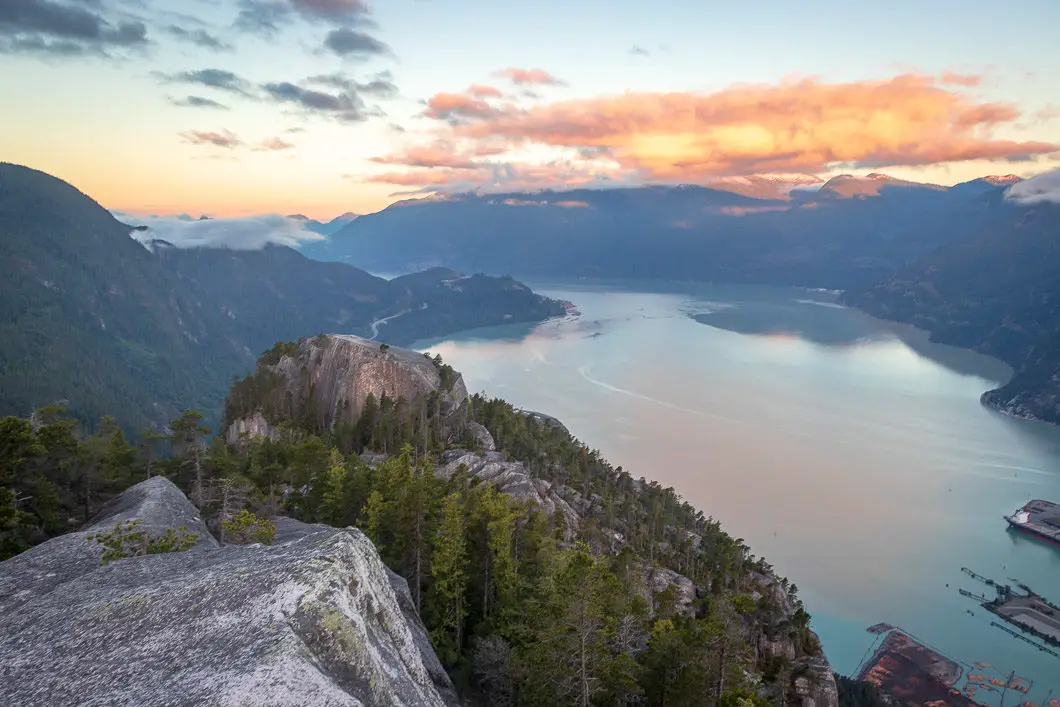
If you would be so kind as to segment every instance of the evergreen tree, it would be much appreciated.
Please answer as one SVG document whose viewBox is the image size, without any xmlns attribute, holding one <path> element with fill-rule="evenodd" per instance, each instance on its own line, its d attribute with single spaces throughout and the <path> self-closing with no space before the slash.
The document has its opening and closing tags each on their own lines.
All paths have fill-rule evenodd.
<svg viewBox="0 0 1060 707">
<path fill-rule="evenodd" d="M 433 581 L 428 597 L 428 615 L 434 628 L 431 633 L 432 643 L 444 664 L 449 665 L 455 664 L 463 648 L 463 629 L 466 616 L 465 599 L 468 577 L 468 561 L 465 535 L 464 504 L 460 493 L 450 493 L 442 505 L 441 516 L 433 544 L 431 559 L 431 574 Z"/>
</svg>

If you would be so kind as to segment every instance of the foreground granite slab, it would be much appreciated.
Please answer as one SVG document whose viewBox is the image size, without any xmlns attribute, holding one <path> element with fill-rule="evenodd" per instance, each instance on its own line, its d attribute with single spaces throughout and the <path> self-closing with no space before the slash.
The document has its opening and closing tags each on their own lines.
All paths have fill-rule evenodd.
<svg viewBox="0 0 1060 707">
<path fill-rule="evenodd" d="M 280 519 L 273 546 L 218 546 L 185 496 L 167 479 L 153 478 L 129 489 L 82 531 L 56 538 L 0 564 L 0 705 L 456 705 L 453 688 L 431 648 L 403 581 L 387 570 L 370 541 L 361 532 Z M 101 567 L 99 548 L 89 535 L 136 517 L 153 533 L 180 524 L 201 535 L 199 544 L 190 551 L 124 559 Z"/>
</svg>

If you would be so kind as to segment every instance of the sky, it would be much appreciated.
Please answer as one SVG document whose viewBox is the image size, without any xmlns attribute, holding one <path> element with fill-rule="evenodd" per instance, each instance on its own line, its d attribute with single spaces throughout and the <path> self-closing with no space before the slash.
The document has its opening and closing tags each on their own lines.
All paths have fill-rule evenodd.
<svg viewBox="0 0 1060 707">
<path fill-rule="evenodd" d="M 887 2 L 654 0 L 534 0 L 0 0 L 0 160 L 28 165 L 66 179 L 108 208 L 134 214 L 204 214 L 221 217 L 300 213 L 319 219 L 376 211 L 397 200 L 436 192 L 529 190 L 710 182 L 754 174 L 883 174 L 946 185 L 990 174 L 1032 176 L 1060 166 L 1060 1 L 1030 0 L 1013 4 L 941 0 Z"/>
</svg>

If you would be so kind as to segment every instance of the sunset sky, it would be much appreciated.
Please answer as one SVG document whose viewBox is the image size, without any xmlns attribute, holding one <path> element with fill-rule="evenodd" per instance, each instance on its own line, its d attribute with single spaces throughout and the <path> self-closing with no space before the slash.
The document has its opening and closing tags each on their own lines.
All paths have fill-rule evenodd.
<svg viewBox="0 0 1060 707">
<path fill-rule="evenodd" d="M 325 220 L 345 211 L 370 212 L 409 195 L 438 190 L 508 190 L 663 183 L 706 183 L 722 177 L 767 173 L 835 174 L 880 171 L 897 177 L 948 184 L 988 174 L 1034 175 L 1060 165 L 1060 1 L 1030 0 L 1017 4 L 943 0 L 879 3 L 806 1 L 751 2 L 579 0 L 133 0 L 0 0 L 0 160 L 29 165 L 66 179 L 111 209 L 141 213 L 234 215 L 299 212 Z"/>
</svg>

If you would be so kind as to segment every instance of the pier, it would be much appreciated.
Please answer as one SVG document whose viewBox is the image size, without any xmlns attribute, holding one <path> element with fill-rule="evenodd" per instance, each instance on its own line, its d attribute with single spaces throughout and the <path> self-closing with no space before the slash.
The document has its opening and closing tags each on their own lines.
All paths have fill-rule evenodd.
<svg viewBox="0 0 1060 707">
<path fill-rule="evenodd" d="M 968 568 L 962 567 L 962 571 L 996 590 L 997 596 L 994 600 L 959 587 L 958 591 L 961 595 L 978 601 L 982 607 L 1007 623 L 1049 645 L 1060 647 L 1060 608 L 1032 590 L 1029 586 L 1017 580 L 1012 580 L 1023 593 L 1014 592 L 1009 584 L 1001 584 L 992 579 L 979 574 Z M 1026 636 L 996 622 L 990 622 L 995 626 L 1049 654 L 1060 657 L 1060 653 L 1044 646 Z"/>
</svg>

